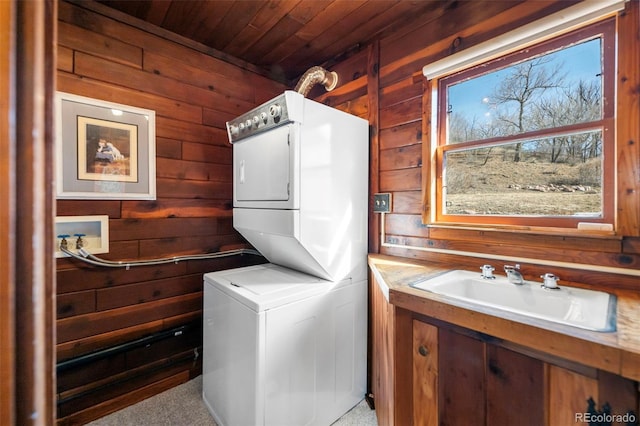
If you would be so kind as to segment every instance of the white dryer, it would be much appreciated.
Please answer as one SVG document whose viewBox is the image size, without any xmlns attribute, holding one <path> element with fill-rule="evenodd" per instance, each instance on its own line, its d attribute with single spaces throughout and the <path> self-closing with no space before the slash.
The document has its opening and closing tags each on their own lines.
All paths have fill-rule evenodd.
<svg viewBox="0 0 640 426">
<path fill-rule="evenodd" d="M 267 264 L 205 274 L 204 318 L 203 399 L 219 426 L 303 426 L 307 425 L 328 426 L 361 400 L 366 390 L 366 313 L 367 287 L 364 281 L 335 283 L 272 264 Z"/>
<path fill-rule="evenodd" d="M 367 222 L 368 202 L 369 126 L 366 120 L 308 99 L 295 92 L 287 92 L 229 123 L 229 138 L 233 145 L 234 196 L 233 223 L 235 228 L 259 251 L 271 262 L 333 281 L 339 281 L 345 278 L 365 278 L 367 273 L 366 259 L 368 239 Z"/>
</svg>

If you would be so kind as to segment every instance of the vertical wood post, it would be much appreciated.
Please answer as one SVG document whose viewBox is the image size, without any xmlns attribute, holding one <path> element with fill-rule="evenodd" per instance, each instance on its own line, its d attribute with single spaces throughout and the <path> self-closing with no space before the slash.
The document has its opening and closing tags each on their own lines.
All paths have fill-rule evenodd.
<svg viewBox="0 0 640 426">
<path fill-rule="evenodd" d="M 21 425 L 49 425 L 55 422 L 54 403 L 55 394 L 54 359 L 54 307 L 53 220 L 55 214 L 52 195 L 53 145 L 53 123 L 52 102 L 54 85 L 57 1 L 52 0 L 40 1 L 15 1 L 15 60 L 12 68 L 15 84 L 15 139 L 11 146 L 16 156 L 8 161 L 13 163 L 16 178 L 9 185 L 15 195 L 8 205 L 10 210 L 15 208 L 15 227 L 10 227 L 11 242 L 14 252 L 15 342 L 15 423 Z"/>
<path fill-rule="evenodd" d="M 15 278 L 14 273 L 15 254 L 13 248 L 15 225 L 15 209 L 9 207 L 15 198 L 14 185 L 15 164 L 14 160 L 15 136 L 12 125 L 14 121 L 13 113 L 14 99 L 12 66 L 14 59 L 15 3 L 10 1 L 0 1 L 0 153 L 0 206 L 0 243 L 0 396 L 0 425 L 11 425 L 15 423 L 15 376 L 14 289 Z"/>
<path fill-rule="evenodd" d="M 368 53 L 367 74 L 368 114 L 368 118 L 370 129 L 370 151 L 369 204 L 369 252 L 374 253 L 378 253 L 380 248 L 380 220 L 383 220 L 381 215 L 373 214 L 372 204 L 373 194 L 379 191 L 379 158 L 380 154 L 379 145 L 379 88 L 380 84 L 379 77 L 379 53 L 380 49 L 379 45 L 379 41 L 375 40 L 369 47 Z"/>
<path fill-rule="evenodd" d="M 617 83 L 618 87 L 617 100 L 618 104 L 617 129 L 616 133 L 617 145 L 618 194 L 617 217 L 618 221 L 616 229 L 619 235 L 638 237 L 640 233 L 640 164 L 640 52 L 637 47 L 640 40 L 640 4 L 639 0 L 635 0 L 627 3 L 624 12 L 619 14 L 618 35 L 619 42 Z"/>
</svg>

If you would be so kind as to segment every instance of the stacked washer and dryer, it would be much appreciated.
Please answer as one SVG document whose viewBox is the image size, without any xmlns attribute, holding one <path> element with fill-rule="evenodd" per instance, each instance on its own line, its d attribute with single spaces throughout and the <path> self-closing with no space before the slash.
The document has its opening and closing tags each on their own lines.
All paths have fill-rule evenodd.
<svg viewBox="0 0 640 426">
<path fill-rule="evenodd" d="M 281 95 L 226 124 L 233 148 L 234 198 L 233 226 L 271 263 L 210 273 L 204 275 L 203 399 L 219 426 L 277 426 L 330 425 L 361 400 L 366 392 L 367 338 L 367 284 L 368 124 L 365 120 L 308 99 L 294 91 L 286 91 Z"/>
</svg>

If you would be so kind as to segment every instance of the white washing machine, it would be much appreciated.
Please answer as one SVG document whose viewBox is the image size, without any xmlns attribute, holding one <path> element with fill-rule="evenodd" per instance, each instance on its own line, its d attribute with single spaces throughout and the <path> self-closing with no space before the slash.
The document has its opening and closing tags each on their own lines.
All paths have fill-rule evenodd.
<svg viewBox="0 0 640 426">
<path fill-rule="evenodd" d="M 219 426 L 300 426 L 309 425 L 328 426 L 360 401 L 366 390 L 366 370 L 367 290 L 366 281 L 354 282 L 347 280 L 337 283 L 318 278 L 274 264 L 267 264 L 204 274 L 204 318 L 203 399 Z"/>
</svg>

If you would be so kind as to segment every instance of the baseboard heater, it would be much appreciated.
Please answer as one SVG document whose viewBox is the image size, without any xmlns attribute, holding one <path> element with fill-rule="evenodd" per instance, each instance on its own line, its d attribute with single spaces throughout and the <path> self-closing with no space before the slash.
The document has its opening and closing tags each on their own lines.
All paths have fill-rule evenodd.
<svg viewBox="0 0 640 426">
<path fill-rule="evenodd" d="M 87 390 L 78 393 L 64 398 L 59 397 L 56 402 L 58 407 L 91 394 L 99 393 L 107 389 L 136 379 L 145 375 L 159 371 L 175 365 L 183 363 L 192 359 L 197 359 L 198 355 L 187 355 L 174 359 L 161 365 L 137 374 L 134 374 L 123 379 L 117 380 L 105 385 L 100 386 Z M 201 351 L 202 347 L 198 347 L 196 350 Z"/>
<path fill-rule="evenodd" d="M 88 364 L 95 361 L 153 343 L 165 339 L 179 336 L 200 326 L 191 325 L 187 324 L 182 326 L 162 331 L 137 339 L 114 346 L 62 361 L 57 363 L 56 368 L 57 373 L 59 373 Z"/>
<path fill-rule="evenodd" d="M 180 336 L 186 332 L 198 329 L 202 325 L 193 323 L 158 332 L 153 334 L 118 345 L 97 351 L 57 363 L 56 370 L 58 374 L 65 371 L 80 367 L 95 361 L 140 347 L 146 346 L 152 343 L 171 338 Z M 60 406 L 78 398 L 101 391 L 109 387 L 129 381 L 141 376 L 178 364 L 182 363 L 191 359 L 197 360 L 202 350 L 201 345 L 195 349 L 193 354 L 177 357 L 154 368 L 127 377 L 108 384 L 91 389 L 63 398 L 57 399 L 57 405 Z"/>
</svg>

